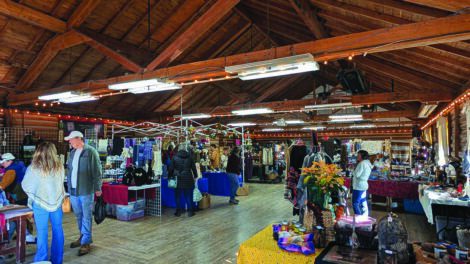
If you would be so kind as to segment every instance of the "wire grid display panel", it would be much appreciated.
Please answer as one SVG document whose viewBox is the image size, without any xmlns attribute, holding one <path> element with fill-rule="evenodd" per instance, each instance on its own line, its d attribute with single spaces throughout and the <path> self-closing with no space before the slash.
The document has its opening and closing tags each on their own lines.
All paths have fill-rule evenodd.
<svg viewBox="0 0 470 264">
<path fill-rule="evenodd" d="M 87 142 L 87 144 L 95 148 L 96 150 L 98 147 L 98 139 L 97 132 L 94 130 L 96 129 L 85 129 L 85 139 Z"/>
<path fill-rule="evenodd" d="M 67 150 L 68 143 L 59 140 L 59 131 L 56 129 L 46 129 L 36 130 L 32 128 L 24 128 L 7 127 L 3 128 L 0 128 L 0 153 L 12 153 L 16 157 L 21 157 L 23 143 L 26 135 L 33 135 L 36 137 L 40 137 L 42 140 L 51 142 L 55 144 L 58 150 L 59 154 L 65 154 Z"/>
<path fill-rule="evenodd" d="M 160 186 L 156 188 L 155 189 L 155 197 L 153 198 L 146 198 L 146 204 L 145 215 L 152 216 L 159 216 L 161 217 L 162 210 L 161 197 L 161 188 Z"/>
</svg>

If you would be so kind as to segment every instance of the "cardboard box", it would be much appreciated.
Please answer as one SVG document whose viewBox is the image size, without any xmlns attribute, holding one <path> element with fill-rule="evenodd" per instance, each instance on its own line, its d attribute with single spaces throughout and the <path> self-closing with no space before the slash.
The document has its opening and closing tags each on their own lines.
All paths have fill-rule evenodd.
<svg viewBox="0 0 470 264">
<path fill-rule="evenodd" d="M 206 209 L 210 208 L 210 195 L 208 194 L 203 194 L 203 196 L 201 200 L 198 205 L 200 209 Z"/>
</svg>

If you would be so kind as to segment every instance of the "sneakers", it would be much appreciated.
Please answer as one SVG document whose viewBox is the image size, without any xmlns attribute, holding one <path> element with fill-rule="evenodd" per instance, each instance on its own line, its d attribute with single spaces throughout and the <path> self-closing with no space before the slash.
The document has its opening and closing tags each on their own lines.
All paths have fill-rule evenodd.
<svg viewBox="0 0 470 264">
<path fill-rule="evenodd" d="M 82 236 L 79 236 L 81 237 L 77 240 L 71 243 L 70 248 L 77 248 L 81 246 L 81 240 Z"/>
<path fill-rule="evenodd" d="M 35 244 L 37 243 L 36 239 L 33 235 L 29 234 L 27 234 L 26 237 L 26 243 L 29 244 Z"/>
<path fill-rule="evenodd" d="M 91 247 L 90 244 L 84 244 L 86 245 L 82 245 L 79 250 L 78 255 L 78 256 L 82 256 L 87 254 L 91 251 Z"/>
<path fill-rule="evenodd" d="M 238 205 L 239 203 L 240 202 L 236 199 L 232 200 L 230 200 L 229 203 L 234 205 Z"/>
</svg>

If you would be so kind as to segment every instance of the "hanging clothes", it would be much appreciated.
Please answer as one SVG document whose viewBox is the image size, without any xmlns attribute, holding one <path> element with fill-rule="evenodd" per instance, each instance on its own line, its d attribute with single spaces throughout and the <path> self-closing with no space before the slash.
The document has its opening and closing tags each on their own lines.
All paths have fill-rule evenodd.
<svg viewBox="0 0 470 264">
<path fill-rule="evenodd" d="M 273 153 L 273 149 L 271 148 L 263 148 L 262 151 L 262 164 L 265 165 L 269 166 L 273 165 L 274 161 Z"/>
<path fill-rule="evenodd" d="M 153 162 L 152 167 L 154 171 L 155 175 L 160 176 L 163 174 L 163 167 L 162 156 L 162 152 L 160 146 L 156 145 L 154 145 L 153 148 Z"/>
<path fill-rule="evenodd" d="M 290 152 L 289 157 L 289 165 L 287 174 L 286 179 L 284 198 L 292 202 L 295 208 L 299 209 L 298 201 L 297 186 L 299 181 L 301 170 L 305 157 L 307 154 L 307 147 L 298 142 L 299 144 L 294 145 L 289 148 Z"/>
<path fill-rule="evenodd" d="M 245 152 L 245 166 L 244 171 L 245 179 L 251 179 L 253 176 L 253 157 L 251 152 Z"/>
<path fill-rule="evenodd" d="M 445 117 L 441 117 L 437 120 L 438 138 L 438 165 L 442 166 L 448 163 L 449 159 L 449 150 L 448 135 L 447 118 Z"/>
<path fill-rule="evenodd" d="M 108 140 L 106 139 L 99 139 L 98 142 L 98 146 L 97 151 L 102 153 L 106 153 L 107 152 Z"/>
</svg>

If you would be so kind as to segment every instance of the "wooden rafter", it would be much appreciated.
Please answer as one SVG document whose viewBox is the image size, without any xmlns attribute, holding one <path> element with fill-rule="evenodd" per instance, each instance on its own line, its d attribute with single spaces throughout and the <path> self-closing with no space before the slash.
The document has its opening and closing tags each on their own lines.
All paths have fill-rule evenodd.
<svg viewBox="0 0 470 264">
<path fill-rule="evenodd" d="M 355 105 L 381 104 L 393 103 L 406 102 L 410 102 L 415 101 L 423 103 L 450 102 L 453 98 L 452 94 L 446 93 L 428 93 L 418 92 L 402 92 L 374 93 L 362 95 L 353 95 L 351 98 L 351 102 Z"/>
<path fill-rule="evenodd" d="M 19 20 L 29 24 L 34 25 L 47 30 L 58 33 L 64 33 L 66 30 L 66 23 L 63 21 L 54 17 L 41 12 L 10 0 L 0 0 L 0 13 L 9 17 Z"/>
<path fill-rule="evenodd" d="M 107 84 L 138 79 L 180 75 L 182 77 L 173 78 L 178 81 L 184 81 L 185 79 L 180 72 L 195 72 L 203 68 L 222 69 L 204 72 L 199 74 L 200 79 L 227 75 L 223 69 L 226 66 L 264 60 L 271 58 L 279 58 L 297 54 L 312 53 L 317 60 L 346 58 L 352 54 L 371 53 L 381 52 L 455 41 L 470 39 L 470 15 L 464 14 L 403 25 L 385 29 L 381 29 L 312 41 L 279 47 L 271 49 L 256 51 L 203 61 L 179 65 L 149 72 L 139 75 L 134 74 L 101 80 L 96 82 Z M 25 98 L 32 97 L 26 93 L 22 95 L 11 95 L 11 102 L 26 102 Z"/>
<path fill-rule="evenodd" d="M 101 0 L 82 0 L 80 4 L 75 10 L 67 22 L 67 27 L 68 29 L 77 28 L 82 24 L 101 2 Z"/>
<path fill-rule="evenodd" d="M 324 38 L 328 36 L 323 26 L 317 17 L 315 11 L 307 0 L 288 0 L 296 12 L 304 22 L 312 33 L 313 33 L 316 39 L 320 39 Z"/>
<path fill-rule="evenodd" d="M 158 67 L 165 66 L 169 63 L 174 60 L 188 48 L 221 19 L 240 1 L 238 0 L 217 0 L 209 10 L 196 21 L 192 25 L 161 53 L 147 66 L 146 71 L 152 71 Z"/>
<path fill-rule="evenodd" d="M 468 0 L 444 0 L 446 1 L 438 0 L 406 0 L 404 1 L 409 2 L 420 5 L 425 6 L 431 7 L 454 12 L 466 8 L 470 7 L 470 1 Z"/>
</svg>

